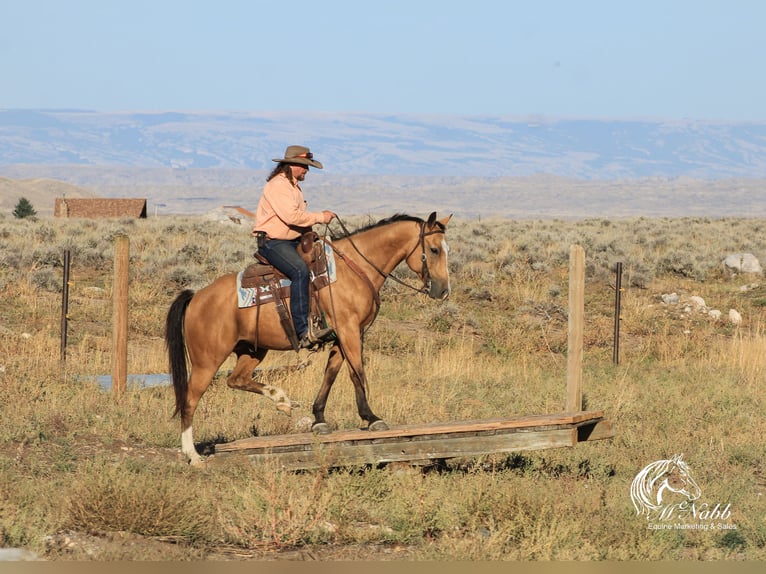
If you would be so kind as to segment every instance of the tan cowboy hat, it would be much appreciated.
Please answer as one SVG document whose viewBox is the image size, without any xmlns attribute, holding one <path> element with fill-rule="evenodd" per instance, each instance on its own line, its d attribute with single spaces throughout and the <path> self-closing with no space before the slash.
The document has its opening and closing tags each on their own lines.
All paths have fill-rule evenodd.
<svg viewBox="0 0 766 574">
<path fill-rule="evenodd" d="M 293 164 L 308 165 L 319 169 L 323 169 L 323 165 L 319 162 L 313 159 L 313 155 L 308 147 L 296 145 L 286 147 L 284 158 L 278 159 L 274 159 L 271 161 L 283 163 L 282 162 Z"/>
</svg>

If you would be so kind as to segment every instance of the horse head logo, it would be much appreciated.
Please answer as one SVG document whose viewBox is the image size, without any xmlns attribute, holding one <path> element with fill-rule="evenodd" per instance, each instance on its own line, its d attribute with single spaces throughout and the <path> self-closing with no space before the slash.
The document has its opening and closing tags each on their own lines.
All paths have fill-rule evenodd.
<svg viewBox="0 0 766 574">
<path fill-rule="evenodd" d="M 634 479 L 631 486 L 631 499 L 638 515 L 646 514 L 648 519 L 653 513 L 664 509 L 663 497 L 669 494 L 685 496 L 687 501 L 697 500 L 701 495 L 701 490 L 692 477 L 688 465 L 682 460 L 683 454 L 673 456 L 670 460 L 659 460 L 648 465 L 639 472 Z"/>
</svg>

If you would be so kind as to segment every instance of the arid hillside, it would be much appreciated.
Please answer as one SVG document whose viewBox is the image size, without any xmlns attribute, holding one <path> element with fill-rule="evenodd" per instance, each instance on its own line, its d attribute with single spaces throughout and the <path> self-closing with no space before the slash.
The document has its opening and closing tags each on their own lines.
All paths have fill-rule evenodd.
<svg viewBox="0 0 766 574">
<path fill-rule="evenodd" d="M 62 197 L 81 198 L 94 197 L 96 194 L 82 187 L 60 181 L 42 178 L 28 179 L 10 179 L 0 177 L 0 213 L 11 213 L 22 196 L 30 201 L 39 216 L 53 216 L 55 197 Z"/>
<path fill-rule="evenodd" d="M 739 178 L 711 180 L 660 177 L 618 180 L 584 180 L 542 175 L 526 177 L 455 177 L 347 176 L 312 171 L 302 187 L 310 209 L 331 209 L 340 214 L 384 216 L 397 212 L 407 212 L 424 216 L 435 210 L 466 218 L 502 217 L 515 219 L 617 217 L 766 217 L 766 180 Z M 0 178 L 0 213 L 10 214 L 20 196 L 26 196 L 41 216 L 52 215 L 55 197 L 66 193 L 68 197 L 146 198 L 148 215 L 201 215 L 225 205 L 235 205 L 254 210 L 267 172 L 251 170 L 200 169 L 178 170 L 167 168 L 142 169 L 132 168 L 27 166 L 12 170 L 14 180 Z"/>
</svg>

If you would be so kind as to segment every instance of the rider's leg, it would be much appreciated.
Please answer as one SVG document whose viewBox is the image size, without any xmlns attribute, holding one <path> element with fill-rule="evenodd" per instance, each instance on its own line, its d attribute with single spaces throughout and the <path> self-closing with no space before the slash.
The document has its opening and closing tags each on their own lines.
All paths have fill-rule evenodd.
<svg viewBox="0 0 766 574">
<path fill-rule="evenodd" d="M 290 293 L 290 308 L 295 328 L 299 339 L 307 333 L 308 327 L 309 297 L 308 291 L 309 285 L 309 271 L 306 264 L 297 252 L 298 240 L 278 240 L 270 239 L 259 251 L 272 265 L 287 276 L 291 280 Z"/>
</svg>

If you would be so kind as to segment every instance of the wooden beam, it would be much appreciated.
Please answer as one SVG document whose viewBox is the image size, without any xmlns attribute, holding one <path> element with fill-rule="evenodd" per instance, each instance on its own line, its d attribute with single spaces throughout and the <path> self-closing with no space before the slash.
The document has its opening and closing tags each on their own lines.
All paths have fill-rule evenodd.
<svg viewBox="0 0 766 574">
<path fill-rule="evenodd" d="M 252 462 L 260 464 L 268 463 L 287 470 L 309 469 L 327 467 L 338 467 L 413 461 L 438 460 L 459 457 L 481 456 L 492 453 L 505 453 L 524 450 L 533 450 L 573 446 L 577 441 L 577 428 L 561 428 L 545 430 L 528 430 L 476 436 L 444 437 L 437 435 L 433 437 L 424 436 L 413 439 L 340 443 L 320 443 L 314 448 L 304 448 L 297 450 L 254 452 L 244 453 Z"/>
<path fill-rule="evenodd" d="M 483 456 L 488 454 L 575 446 L 579 442 L 604 439 L 613 436 L 611 425 L 602 418 L 602 411 L 526 416 L 516 418 L 400 426 L 384 431 L 349 430 L 323 435 L 307 433 L 249 438 L 215 446 L 216 455 L 239 455 L 249 457 L 254 463 L 263 464 L 268 463 L 287 470 L 350 466 L 396 462 L 430 461 L 459 457 Z"/>
<path fill-rule="evenodd" d="M 254 437 L 247 438 L 216 446 L 216 452 L 239 451 L 250 449 L 272 449 L 286 446 L 303 445 L 313 445 L 318 441 L 322 443 L 375 440 L 429 435 L 450 434 L 536 427 L 549 427 L 563 425 L 572 425 L 603 418 L 603 411 L 584 411 L 576 413 L 559 413 L 543 415 L 529 415 L 503 419 L 492 419 L 395 426 L 386 431 L 372 432 L 360 429 L 336 431 L 328 435 L 316 435 L 309 433 Z"/>
<path fill-rule="evenodd" d="M 611 421 L 602 419 L 594 422 L 584 423 L 578 426 L 578 442 L 601 440 L 611 438 L 615 436 L 615 431 Z"/>
</svg>

